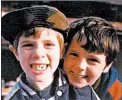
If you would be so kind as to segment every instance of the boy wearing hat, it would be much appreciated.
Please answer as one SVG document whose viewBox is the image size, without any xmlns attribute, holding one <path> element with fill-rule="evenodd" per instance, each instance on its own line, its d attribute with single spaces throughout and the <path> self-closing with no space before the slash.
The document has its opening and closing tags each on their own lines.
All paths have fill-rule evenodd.
<svg viewBox="0 0 122 100">
<path fill-rule="evenodd" d="M 84 17 L 72 23 L 71 23 L 69 31 L 68 39 L 67 40 L 66 53 L 64 57 L 64 68 L 69 80 L 71 84 L 78 88 L 81 88 L 87 85 L 87 84 L 92 85 L 96 93 L 97 93 L 101 100 L 120 100 L 122 97 L 122 81 L 118 75 L 118 73 L 115 68 L 111 66 L 119 51 L 119 43 L 117 35 L 115 30 L 111 24 L 105 20 L 101 18 L 97 17 Z"/>
<path fill-rule="evenodd" d="M 64 41 L 67 36 L 68 22 L 66 18 L 63 13 L 62 13 L 57 9 L 53 7 L 45 6 L 34 6 L 36 7 L 31 7 L 25 8 L 11 12 L 2 17 L 2 36 L 12 44 L 9 47 L 12 52 L 13 52 L 20 64 L 24 72 L 25 73 L 22 73 L 20 77 L 20 81 L 16 83 L 16 85 L 12 88 L 11 92 L 7 95 L 6 100 L 19 100 L 17 99 L 24 100 L 73 100 L 96 100 L 96 98 L 90 87 L 88 86 L 80 90 L 78 90 L 68 84 L 60 69 L 57 69 L 60 59 L 62 56 L 62 51 L 64 43 Z"/>
</svg>

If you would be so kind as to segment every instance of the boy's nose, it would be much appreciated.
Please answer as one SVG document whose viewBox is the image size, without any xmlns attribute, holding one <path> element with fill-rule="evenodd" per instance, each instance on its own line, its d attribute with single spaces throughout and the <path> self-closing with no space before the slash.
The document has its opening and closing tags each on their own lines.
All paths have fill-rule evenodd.
<svg viewBox="0 0 122 100">
<path fill-rule="evenodd" d="M 37 58 L 42 58 L 46 57 L 46 50 L 43 46 L 39 45 L 41 46 L 36 47 L 33 54 L 33 57 L 39 59 Z"/>
<path fill-rule="evenodd" d="M 76 70 L 77 69 L 80 71 L 85 71 L 86 70 L 88 65 L 85 59 L 82 59 L 81 61 L 80 59 L 76 66 Z"/>
</svg>

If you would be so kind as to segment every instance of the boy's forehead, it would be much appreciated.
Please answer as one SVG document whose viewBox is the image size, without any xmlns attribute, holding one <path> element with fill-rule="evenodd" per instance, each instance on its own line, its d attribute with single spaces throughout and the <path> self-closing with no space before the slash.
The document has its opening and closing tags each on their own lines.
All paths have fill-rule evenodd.
<svg viewBox="0 0 122 100">
<path fill-rule="evenodd" d="M 40 38 L 42 36 L 48 36 L 55 37 L 59 34 L 61 34 L 61 33 L 52 29 L 48 28 L 40 27 L 41 28 L 37 27 L 35 29 L 35 33 L 34 38 Z"/>
</svg>

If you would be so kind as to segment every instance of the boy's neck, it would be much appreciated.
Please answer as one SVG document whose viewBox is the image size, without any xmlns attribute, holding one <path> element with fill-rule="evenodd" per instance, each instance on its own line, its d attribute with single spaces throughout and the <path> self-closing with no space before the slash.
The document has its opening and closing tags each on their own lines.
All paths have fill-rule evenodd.
<svg viewBox="0 0 122 100">
<path fill-rule="evenodd" d="M 49 79 L 41 82 L 36 82 L 32 80 L 31 79 L 26 77 L 26 80 L 29 85 L 35 89 L 39 91 L 43 90 L 48 87 L 48 86 L 52 84 L 53 80 L 53 76 L 52 78 L 47 78 Z"/>
<path fill-rule="evenodd" d="M 98 88 L 101 81 L 101 76 L 95 83 L 93 86 L 93 88 L 94 90 Z"/>
</svg>

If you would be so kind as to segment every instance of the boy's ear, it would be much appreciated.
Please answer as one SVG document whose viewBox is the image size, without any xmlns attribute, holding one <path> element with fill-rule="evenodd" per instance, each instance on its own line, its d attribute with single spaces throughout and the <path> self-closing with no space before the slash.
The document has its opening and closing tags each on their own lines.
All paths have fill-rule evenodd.
<svg viewBox="0 0 122 100">
<path fill-rule="evenodd" d="M 66 49 L 68 44 L 66 43 L 65 42 L 61 55 L 61 60 L 65 55 Z"/>
<path fill-rule="evenodd" d="M 107 66 L 104 68 L 103 73 L 104 73 L 108 72 L 111 67 L 113 63 L 114 62 L 111 63 Z"/>
<path fill-rule="evenodd" d="M 10 52 L 11 50 L 14 54 L 17 60 L 19 60 L 18 57 L 18 53 L 16 49 L 13 45 L 9 45 Z"/>
</svg>

